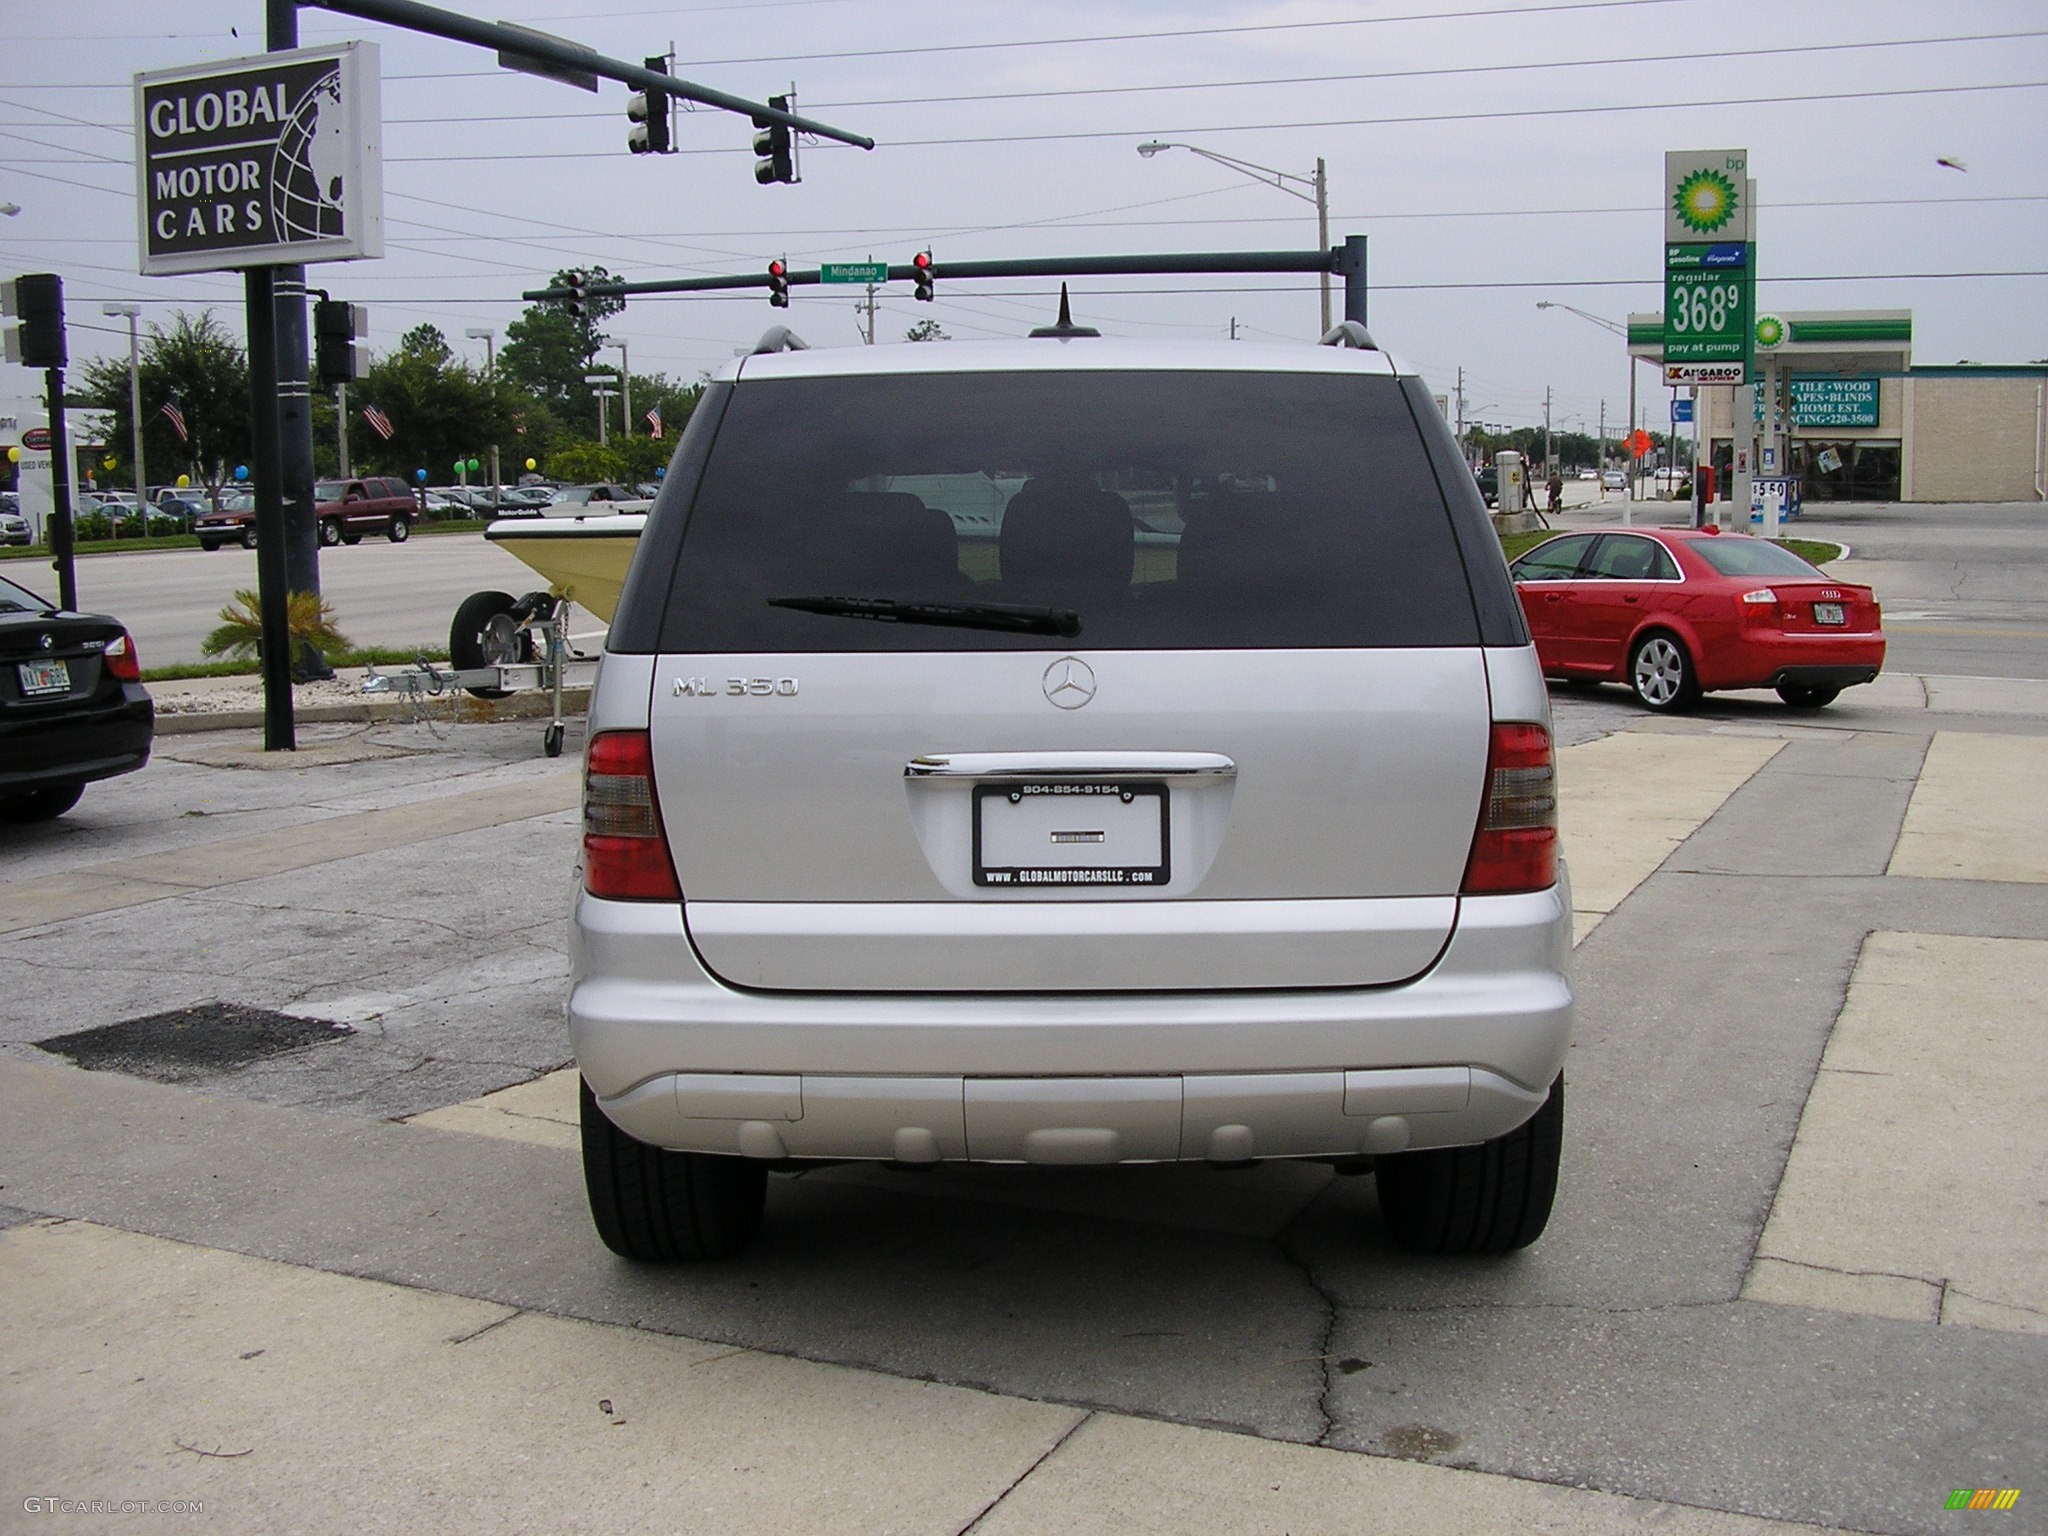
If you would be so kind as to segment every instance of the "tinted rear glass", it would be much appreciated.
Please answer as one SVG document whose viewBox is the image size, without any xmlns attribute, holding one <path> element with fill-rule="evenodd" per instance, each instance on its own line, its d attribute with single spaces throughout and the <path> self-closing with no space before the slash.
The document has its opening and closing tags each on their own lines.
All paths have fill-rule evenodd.
<svg viewBox="0 0 2048 1536">
<path fill-rule="evenodd" d="M 1722 575 L 1742 577 L 1753 576 L 1779 576 L 1826 580 L 1825 574 L 1799 556 L 1765 539 L 1690 540 L 1690 548 Z"/>
<path fill-rule="evenodd" d="M 953 650 L 995 648 L 1205 649 L 1445 646 L 1478 644 L 1471 594 L 1425 446 L 1396 380 L 1358 376 L 1144 371 L 893 376 L 742 382 L 734 389 L 687 523 L 661 642 L 667 652 Z M 1081 633 L 1073 639 L 878 622 L 771 607 L 774 597 L 828 597 L 1068 608 L 1080 614 Z"/>
</svg>

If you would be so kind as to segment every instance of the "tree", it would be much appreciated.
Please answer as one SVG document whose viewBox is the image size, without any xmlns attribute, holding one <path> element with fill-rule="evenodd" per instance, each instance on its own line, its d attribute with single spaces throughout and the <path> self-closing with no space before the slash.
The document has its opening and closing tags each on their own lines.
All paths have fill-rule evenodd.
<svg viewBox="0 0 2048 1536">
<path fill-rule="evenodd" d="M 621 482 L 628 473 L 626 458 L 613 448 L 590 442 L 573 442 L 558 450 L 550 452 L 542 462 L 542 469 L 553 478 L 571 483 Z"/>
<path fill-rule="evenodd" d="M 142 345 L 140 367 L 145 462 L 157 482 L 170 482 L 183 472 L 213 495 L 235 467 L 251 458 L 249 381 L 246 354 L 208 310 L 195 317 L 180 310 L 167 329 L 152 324 Z M 86 365 L 77 394 L 93 408 L 108 414 L 108 454 L 118 459 L 112 478 L 133 477 L 129 370 L 126 358 L 105 358 Z M 175 398 L 189 436 L 182 441 L 162 407 Z"/>
<path fill-rule="evenodd" d="M 514 441 L 520 408 L 519 393 L 454 359 L 441 333 L 429 324 L 407 331 L 397 350 L 379 359 L 351 392 L 352 468 L 398 474 L 411 481 L 414 469 L 425 468 L 433 482 L 455 478 L 453 463 L 473 457 L 485 461 L 490 445 Z M 395 432 L 389 441 L 369 430 L 361 409 L 375 406 L 389 421 Z"/>
<path fill-rule="evenodd" d="M 500 373 L 522 387 L 557 417 L 570 420 L 594 417 L 593 397 L 582 379 L 599 347 L 603 320 L 624 310 L 624 300 L 613 295 L 588 298 L 584 316 L 571 316 L 563 300 L 536 301 L 506 327 L 507 343 L 497 351 Z M 610 278 L 607 269 L 593 266 L 585 275 L 590 281 Z M 555 273 L 554 286 L 564 286 L 570 274 L 567 270 Z"/>
<path fill-rule="evenodd" d="M 906 341 L 913 342 L 944 341 L 951 339 L 934 318 L 927 318 L 919 321 L 906 332 Z"/>
</svg>

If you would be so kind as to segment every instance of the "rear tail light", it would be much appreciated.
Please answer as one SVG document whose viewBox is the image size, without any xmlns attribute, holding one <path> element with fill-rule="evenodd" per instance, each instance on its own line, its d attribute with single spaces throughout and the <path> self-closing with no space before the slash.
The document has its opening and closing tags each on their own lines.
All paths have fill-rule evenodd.
<svg viewBox="0 0 2048 1536">
<path fill-rule="evenodd" d="M 1504 894 L 1548 889 L 1557 882 L 1556 778 L 1550 732 L 1538 724 L 1495 722 L 1491 728 L 1485 797 L 1461 888 L 1464 894 Z"/>
<path fill-rule="evenodd" d="M 1741 602 L 1747 605 L 1775 604 L 1778 600 L 1777 595 L 1773 589 L 1761 588 L 1742 593 Z"/>
<path fill-rule="evenodd" d="M 138 651 L 132 637 L 124 630 L 120 636 L 106 645 L 102 653 L 104 667 L 108 675 L 116 679 L 126 681 L 139 681 L 141 676 Z"/>
<path fill-rule="evenodd" d="M 681 896 L 660 818 L 653 777 L 650 738 L 646 731 L 613 731 L 591 737 L 586 755 L 583 803 L 583 883 L 589 894 L 608 899 L 678 901 Z"/>
</svg>

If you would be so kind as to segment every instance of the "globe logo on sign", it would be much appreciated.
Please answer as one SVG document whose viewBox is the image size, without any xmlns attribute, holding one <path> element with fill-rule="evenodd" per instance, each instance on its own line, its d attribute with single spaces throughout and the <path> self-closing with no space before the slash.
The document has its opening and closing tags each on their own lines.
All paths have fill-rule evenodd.
<svg viewBox="0 0 2048 1536">
<path fill-rule="evenodd" d="M 1680 182 L 1675 195 L 1675 209 L 1678 220 L 1689 231 L 1700 234 L 1710 234 L 1728 225 L 1735 215 L 1737 204 L 1737 191 L 1732 178 L 1716 170 L 1705 169 L 1692 172 Z"/>
<path fill-rule="evenodd" d="M 345 119 L 342 109 L 340 70 L 335 70 L 316 81 L 293 108 L 273 152 L 270 183 L 273 224 L 287 240 L 317 240 L 341 237 L 346 233 L 343 200 L 348 153 Z"/>
</svg>

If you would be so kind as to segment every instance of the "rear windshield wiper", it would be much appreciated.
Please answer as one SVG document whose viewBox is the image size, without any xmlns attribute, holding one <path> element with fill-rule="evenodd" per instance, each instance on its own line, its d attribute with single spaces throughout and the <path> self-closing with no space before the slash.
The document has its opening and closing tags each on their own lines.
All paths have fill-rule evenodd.
<svg viewBox="0 0 2048 1536">
<path fill-rule="evenodd" d="M 769 598 L 768 605 L 826 615 L 846 616 L 878 621 L 984 629 L 1011 633 L 1074 636 L 1082 629 L 1079 614 L 1070 609 L 987 603 L 955 603 L 822 595 Z"/>
</svg>

